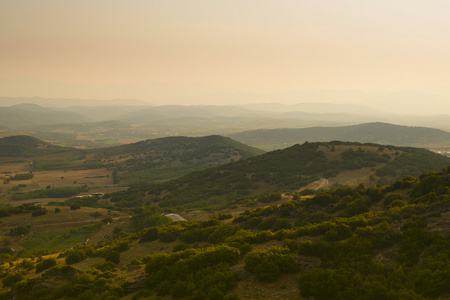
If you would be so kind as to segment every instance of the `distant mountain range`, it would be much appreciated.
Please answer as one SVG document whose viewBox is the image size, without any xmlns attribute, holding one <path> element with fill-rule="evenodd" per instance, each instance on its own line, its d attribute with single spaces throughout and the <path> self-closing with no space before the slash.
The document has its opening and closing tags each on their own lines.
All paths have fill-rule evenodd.
<svg viewBox="0 0 450 300">
<path fill-rule="evenodd" d="M 33 104 L 21 104 L 9 107 L 0 107 L 0 126 L 5 126 L 14 129 L 24 129 L 31 128 L 38 125 L 54 125 L 64 123 L 74 123 L 89 122 L 90 119 L 83 115 L 71 112 L 59 111 L 46 108 Z"/>
<path fill-rule="evenodd" d="M 124 106 L 124 102 L 128 106 L 134 106 L 151 105 L 147 102 L 135 99 L 122 99 L 104 100 L 88 99 L 66 98 L 55 98 L 33 97 L 0 97 L 0 106 L 11 106 L 26 103 L 49 107 L 57 107 L 62 108 L 62 107 L 85 106 Z"/>
<path fill-rule="evenodd" d="M 379 122 L 356 125 L 336 127 L 318 127 L 302 128 L 262 129 L 231 134 L 229 136 L 233 139 L 249 145 L 255 146 L 267 149 L 281 148 L 285 148 L 298 143 L 311 142 L 327 142 L 335 140 L 343 141 L 367 143 L 374 143 L 387 145 L 408 146 L 431 148 L 437 148 L 450 147 L 450 133 L 442 130 L 422 127 L 414 127 L 402 126 Z"/>
<path fill-rule="evenodd" d="M 306 141 L 325 141 L 340 140 L 432 148 L 446 152 L 450 145 L 448 133 L 442 130 L 450 130 L 450 116 L 430 116 L 384 115 L 373 109 L 354 104 L 304 103 L 292 105 L 269 103 L 235 106 L 194 105 L 188 106 L 173 105 L 161 106 L 137 105 L 117 106 L 110 104 L 115 102 L 102 101 L 108 106 L 94 106 L 90 105 L 66 107 L 46 107 L 30 103 L 24 103 L 0 108 L 0 136 L 26 134 L 60 145 L 94 148 L 124 144 L 147 139 L 171 136 L 191 136 L 224 135 L 247 144 L 260 147 L 266 150 L 281 148 Z M 408 127 L 401 124 L 421 124 L 421 126 Z M 432 126 L 441 130 L 426 128 Z"/>
</svg>

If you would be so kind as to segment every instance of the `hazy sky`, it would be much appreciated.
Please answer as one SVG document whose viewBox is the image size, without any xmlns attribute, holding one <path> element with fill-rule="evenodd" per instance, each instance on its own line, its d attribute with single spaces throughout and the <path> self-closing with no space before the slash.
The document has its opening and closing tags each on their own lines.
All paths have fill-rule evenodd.
<svg viewBox="0 0 450 300">
<path fill-rule="evenodd" d="M 358 91 L 357 95 L 389 92 L 416 91 L 450 96 L 450 1 L 446 0 L 246 0 L 163 0 L 159 1 L 145 0 L 0 0 L 0 96 L 72 97 L 106 99 L 117 98 L 137 98 L 155 103 L 217 103 L 216 94 L 233 94 L 240 101 L 257 102 L 259 95 L 280 93 L 279 102 L 305 102 L 309 99 L 283 98 L 282 94 L 306 91 Z"/>
</svg>

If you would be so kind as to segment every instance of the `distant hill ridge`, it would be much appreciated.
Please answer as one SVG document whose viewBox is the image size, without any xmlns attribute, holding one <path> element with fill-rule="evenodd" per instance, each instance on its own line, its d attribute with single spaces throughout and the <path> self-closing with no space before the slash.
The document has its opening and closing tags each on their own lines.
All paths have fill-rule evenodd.
<svg viewBox="0 0 450 300">
<path fill-rule="evenodd" d="M 37 156 L 53 154 L 61 152 L 72 151 L 77 149 L 61 147 L 50 144 L 33 137 L 24 135 L 17 136 L 12 136 L 0 138 L 0 157 L 33 157 Z"/>
<path fill-rule="evenodd" d="M 59 170 L 105 168 L 115 169 L 114 180 L 118 183 L 132 185 L 147 184 L 152 181 L 176 178 L 191 172 L 262 154 L 264 151 L 246 145 L 223 136 L 214 135 L 203 137 L 171 137 L 147 140 L 135 143 L 111 147 L 86 150 L 52 145 L 30 136 L 13 136 L 0 139 L 0 157 L 20 157 L 33 159 L 35 170 Z"/>
<path fill-rule="evenodd" d="M 450 146 L 450 133 L 442 130 L 423 127 L 416 127 L 402 126 L 379 122 L 367 123 L 358 125 L 337 127 L 315 127 L 291 129 L 292 128 L 272 129 L 264 129 L 240 132 L 228 135 L 233 139 L 252 146 L 260 146 L 265 145 L 267 149 L 271 146 L 277 148 L 284 148 L 297 143 L 312 142 L 327 142 L 335 140 L 354 142 L 385 144 L 399 146 L 415 146 L 431 148 L 437 146 Z"/>
<path fill-rule="evenodd" d="M 275 151 L 202 171 L 196 172 L 166 183 L 151 186 L 145 190 L 152 200 L 163 206 L 180 206 L 185 209 L 194 208 L 203 208 L 213 204 L 225 203 L 236 197 L 243 197 L 270 191 L 293 191 L 321 178 L 327 178 L 331 184 L 335 183 L 355 186 L 362 183 L 369 185 L 380 184 L 386 184 L 407 176 L 419 176 L 423 171 L 440 170 L 450 165 L 450 159 L 446 157 L 424 149 L 417 148 L 388 146 L 335 141 L 328 143 L 306 143 Z"/>
<path fill-rule="evenodd" d="M 46 108 L 33 104 L 19 104 L 19 105 L 8 107 L 0 107 L 0 126 L 5 126 L 14 129 L 20 129 L 31 128 L 38 125 L 52 125 L 66 123 L 76 123 L 89 122 L 90 119 L 80 114 L 66 111 L 56 111 L 52 109 Z"/>
<path fill-rule="evenodd" d="M 105 164 L 112 168 L 116 167 L 119 171 L 118 178 L 130 184 L 144 184 L 150 180 L 161 180 L 178 177 L 194 171 L 202 170 L 211 167 L 238 160 L 255 156 L 264 153 L 264 151 L 251 147 L 235 141 L 230 138 L 216 135 L 203 137 L 171 137 L 148 140 L 130 144 L 100 149 L 90 150 L 86 152 L 93 153 L 101 153 L 107 161 L 112 161 L 110 165 Z"/>
<path fill-rule="evenodd" d="M 11 136 L 2 138 L 0 138 L 0 145 L 18 145 L 30 147 L 57 147 L 33 137 L 24 135 L 19 135 L 15 136 Z"/>
</svg>

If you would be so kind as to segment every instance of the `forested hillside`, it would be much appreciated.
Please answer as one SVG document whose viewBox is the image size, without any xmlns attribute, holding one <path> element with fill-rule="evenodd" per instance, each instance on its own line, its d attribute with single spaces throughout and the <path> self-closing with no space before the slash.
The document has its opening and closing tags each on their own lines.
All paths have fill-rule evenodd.
<svg viewBox="0 0 450 300">
<path fill-rule="evenodd" d="M 342 176 L 353 177 L 358 176 L 358 183 L 375 184 L 387 184 L 405 176 L 419 176 L 423 170 L 439 170 L 447 166 L 450 160 L 444 156 L 423 149 L 402 147 L 385 146 L 370 144 L 332 142 L 330 143 L 306 143 L 302 145 L 296 145 L 286 149 L 274 151 L 251 158 L 190 174 L 175 180 L 141 189 L 145 195 L 135 190 L 125 191 L 115 195 L 113 199 L 119 205 L 128 206 L 127 202 L 132 203 L 157 203 L 161 206 L 192 208 L 204 208 L 209 206 L 226 205 L 234 205 L 235 196 L 245 198 L 250 195 L 273 191 L 290 191 L 298 189 L 320 178 L 327 178 L 331 183 L 346 184 Z M 363 175 L 359 174 L 364 169 Z"/>
<path fill-rule="evenodd" d="M 148 184 L 149 182 L 176 178 L 191 172 L 250 157 L 264 153 L 263 151 L 220 136 L 211 136 L 195 138 L 185 137 L 171 137 L 144 141 L 120 146 L 86 150 L 69 147 L 59 147 L 29 136 L 13 136 L 0 139 L 0 157 L 7 157 L 22 158 L 30 162 L 32 167 L 30 171 L 73 170 L 106 168 L 112 172 L 115 184 L 134 185 Z"/>
<path fill-rule="evenodd" d="M 8 137 L 0 138 L 0 157 L 16 157 L 29 158 L 60 154 L 63 153 L 75 152 L 79 153 L 80 151 L 74 148 L 61 147 L 52 145 L 30 136 L 10 136 Z"/>
<path fill-rule="evenodd" d="M 374 143 L 387 145 L 420 147 L 429 148 L 442 148 L 450 147 L 450 133 L 445 131 L 431 128 L 402 126 L 385 123 L 376 122 L 350 126 L 332 127 L 288 128 L 274 129 L 261 129 L 230 134 L 229 136 L 233 139 L 249 145 L 260 147 L 266 149 L 285 148 L 297 143 L 312 142 L 325 142 L 334 140 L 367 143 Z"/>
<path fill-rule="evenodd" d="M 448 158 L 424 149 L 344 142 L 306 143 L 259 155 L 260 151 L 220 136 L 197 138 L 166 138 L 95 150 L 83 150 L 52 146 L 31 137 L 3 138 L 0 143 L 18 145 L 31 152 L 34 170 L 61 170 L 62 182 L 69 173 L 65 168 L 93 168 L 93 175 L 109 167 L 114 180 L 124 180 L 123 174 L 135 174 L 129 180 L 145 179 L 145 185 L 114 193 L 87 193 L 90 187 L 69 182 L 70 187 L 47 187 L 37 190 L 25 191 L 28 187 L 24 184 L 2 191 L 0 209 L 0 299 L 140 299 L 162 297 L 169 299 L 291 299 L 295 298 L 336 299 L 439 299 L 449 295 L 450 263 L 449 256 L 450 170 Z M 213 167 L 161 183 L 148 184 L 148 176 L 154 176 L 164 166 L 175 175 L 174 166 L 190 167 L 195 163 Z M 29 173 L 5 174 L 10 182 L 27 182 L 45 171 L 34 171 Z"/>
<path fill-rule="evenodd" d="M 86 150 L 86 153 L 92 153 L 103 158 L 103 165 L 110 168 L 117 170 L 117 180 L 128 185 L 141 185 L 153 181 L 174 178 L 196 171 L 261 154 L 265 152 L 221 136 L 208 136 L 199 138 L 183 137 L 171 137 L 144 141 L 120 146 L 91 150 Z"/>
<path fill-rule="evenodd" d="M 7 247 L 2 248 L 1 282 L 0 299 L 68 299 L 72 298 L 87 299 L 95 298 L 108 299 L 161 297 L 197 299 L 285 299 L 298 298 L 299 294 L 305 299 L 312 297 L 319 300 L 338 299 L 443 299 L 449 295 L 450 263 L 449 217 L 450 209 L 450 168 L 439 172 L 426 172 L 417 178 L 406 177 L 388 186 L 358 187 L 338 187 L 309 196 L 298 194 L 284 199 L 284 203 L 247 209 L 239 214 L 221 212 L 204 221 L 174 222 L 160 214 L 156 206 L 137 209 L 128 227 L 118 228 L 108 240 L 99 244 L 82 244 L 50 256 L 42 252 L 37 256 L 16 253 Z M 17 235 L 15 228 L 8 235 Z M 28 235 L 24 229 L 20 234 Z"/>
</svg>

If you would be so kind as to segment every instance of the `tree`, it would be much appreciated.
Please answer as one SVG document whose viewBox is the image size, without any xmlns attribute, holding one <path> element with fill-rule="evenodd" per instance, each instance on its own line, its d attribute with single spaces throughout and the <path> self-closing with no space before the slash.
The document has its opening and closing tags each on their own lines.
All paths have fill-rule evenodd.
<svg viewBox="0 0 450 300">
<path fill-rule="evenodd" d="M 115 250 L 111 250 L 106 253 L 105 258 L 106 261 L 110 261 L 116 264 L 116 265 L 119 264 L 120 260 L 120 252 L 119 252 Z"/>
<path fill-rule="evenodd" d="M 84 254 L 82 251 L 78 250 L 73 250 L 75 251 L 72 251 L 67 255 L 65 260 L 68 265 L 80 262 L 81 261 L 85 259 Z"/>
</svg>

